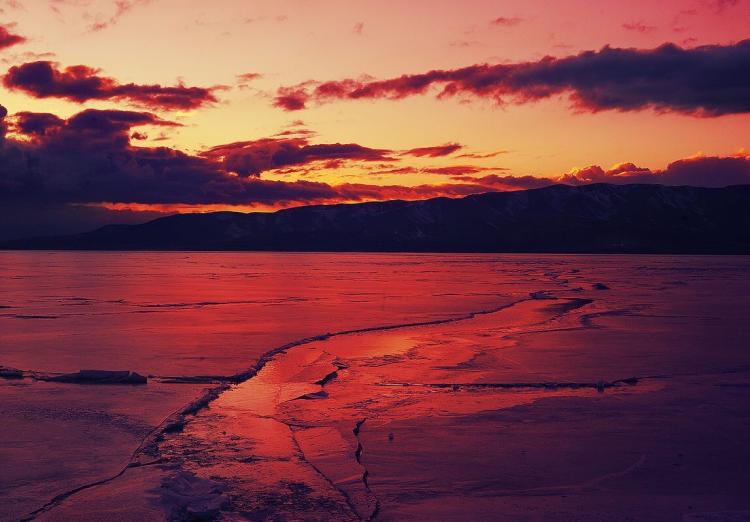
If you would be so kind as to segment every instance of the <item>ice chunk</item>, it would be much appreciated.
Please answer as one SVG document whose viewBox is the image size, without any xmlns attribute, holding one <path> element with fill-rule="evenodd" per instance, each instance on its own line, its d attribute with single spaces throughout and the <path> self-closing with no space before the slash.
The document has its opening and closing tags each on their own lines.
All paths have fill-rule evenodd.
<svg viewBox="0 0 750 522">
<path fill-rule="evenodd" d="M 13 368 L 8 367 L 0 366 L 0 378 L 9 379 L 22 379 L 24 375 L 23 376 L 23 371 Z"/>
<path fill-rule="evenodd" d="M 191 472 L 181 471 L 174 476 L 166 478 L 162 481 L 161 490 L 161 498 L 163 506 L 169 511 L 169 519 L 174 520 L 214 520 L 219 518 L 221 511 L 228 503 L 228 498 L 223 495 L 225 488 L 222 484 L 213 480 L 198 477 Z"/>
<path fill-rule="evenodd" d="M 127 371 L 91 370 L 81 370 L 76 373 L 65 374 L 48 378 L 48 381 L 81 384 L 147 384 L 147 378 L 135 372 Z"/>
</svg>

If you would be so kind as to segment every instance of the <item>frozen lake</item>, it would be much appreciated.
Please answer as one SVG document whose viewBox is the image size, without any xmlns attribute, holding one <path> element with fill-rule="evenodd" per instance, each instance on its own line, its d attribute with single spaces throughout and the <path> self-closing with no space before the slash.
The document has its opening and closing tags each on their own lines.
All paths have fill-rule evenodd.
<svg viewBox="0 0 750 522">
<path fill-rule="evenodd" d="M 0 408 L 5 425 L 0 435 L 0 519 L 113 519 L 163 520 L 196 514 L 230 519 L 473 520 L 491 513 L 496 520 L 570 519 L 709 520 L 748 516 L 750 409 L 750 257 L 384 254 L 0 252 L 0 366 L 23 370 L 23 378 L 0 379 Z M 81 370 L 128 370 L 149 377 L 146 385 L 86 385 L 56 382 L 49 378 Z"/>
</svg>

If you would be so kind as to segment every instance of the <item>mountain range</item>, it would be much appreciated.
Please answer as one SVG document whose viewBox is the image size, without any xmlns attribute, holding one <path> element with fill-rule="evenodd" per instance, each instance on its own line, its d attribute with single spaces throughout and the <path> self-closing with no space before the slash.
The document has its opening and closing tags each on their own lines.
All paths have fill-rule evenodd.
<svg viewBox="0 0 750 522">
<path fill-rule="evenodd" d="M 0 243 L 2 249 L 147 250 L 224 250 L 479 252 L 640 253 L 750 253 L 750 185 L 710 188 L 637 184 L 629 185 L 592 184 L 580 186 L 557 185 L 524 191 L 483 193 L 457 199 L 441 198 L 417 201 L 393 201 L 297 207 L 270 213 L 248 213 L 222 212 L 172 215 L 137 225 L 110 225 L 85 233 L 65 236 L 28 238 Z"/>
</svg>

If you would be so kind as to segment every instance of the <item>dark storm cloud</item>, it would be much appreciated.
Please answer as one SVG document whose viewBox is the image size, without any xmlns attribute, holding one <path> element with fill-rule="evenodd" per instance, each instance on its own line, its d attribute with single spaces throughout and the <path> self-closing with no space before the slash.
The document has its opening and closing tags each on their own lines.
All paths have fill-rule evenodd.
<svg viewBox="0 0 750 522">
<path fill-rule="evenodd" d="M 159 110 L 194 109 L 217 101 L 214 91 L 218 88 L 189 87 L 181 84 L 176 86 L 146 85 L 130 83 L 121 85 L 115 79 L 100 75 L 100 70 L 83 65 L 76 65 L 60 69 L 59 64 L 49 61 L 35 61 L 11 67 L 3 79 L 3 85 L 8 89 L 21 91 L 36 98 L 61 98 L 81 103 L 90 100 L 104 100 L 127 101 L 140 106 Z"/>
<path fill-rule="evenodd" d="M 216 174 L 216 169 L 206 161 L 168 148 L 131 147 L 129 134 L 132 128 L 146 125 L 165 127 L 177 125 L 149 113 L 126 111 L 88 109 L 65 120 L 51 114 L 22 112 L 3 120 L 3 125 L 26 140 L 6 139 L 0 150 L 0 199 L 17 201 L 21 200 L 69 203 L 86 203 L 104 201 L 152 201 L 166 200 L 179 201 L 186 198 L 201 200 L 202 182 L 220 179 Z"/>
<path fill-rule="evenodd" d="M 307 82 L 294 86 L 280 88 L 275 99 L 275 105 L 287 111 L 304 109 L 309 102 L 324 103 L 337 100 L 376 99 L 399 99 L 428 93 L 434 86 L 438 97 L 467 96 L 489 99 L 499 103 L 523 103 L 568 93 L 575 109 L 593 112 L 608 110 L 628 111 L 650 109 L 704 116 L 714 116 L 750 112 L 750 39 L 728 45 L 709 45 L 687 49 L 670 44 L 647 50 L 605 47 L 598 51 L 589 51 L 563 58 L 547 57 L 535 62 L 491 65 L 483 64 L 448 70 L 434 70 L 420 74 L 407 74 L 386 80 L 356 79 L 321 82 Z"/>
<path fill-rule="evenodd" d="M 14 115 L 15 121 L 15 129 L 20 133 L 32 137 L 44 136 L 49 132 L 57 130 L 65 124 L 64 120 L 53 114 L 49 113 L 21 112 Z"/>
</svg>

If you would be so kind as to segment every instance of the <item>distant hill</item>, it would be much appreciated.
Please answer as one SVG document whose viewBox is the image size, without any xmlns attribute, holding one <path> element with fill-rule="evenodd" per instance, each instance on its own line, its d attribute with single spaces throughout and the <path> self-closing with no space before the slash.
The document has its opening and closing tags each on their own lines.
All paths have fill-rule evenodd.
<svg viewBox="0 0 750 522">
<path fill-rule="evenodd" d="M 488 193 L 456 199 L 440 198 L 418 201 L 395 201 L 299 207 L 271 213 L 238 213 L 226 212 L 174 215 L 138 225 L 109 225 L 87 233 L 68 236 L 24 239 L 0 243 L 0 248 L 11 249 L 172 250 L 377 251 L 621 253 L 750 253 L 750 185 L 712 188 L 593 184 L 577 187 L 558 185 L 525 191 Z"/>
</svg>

